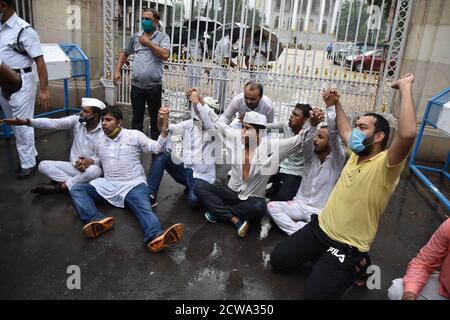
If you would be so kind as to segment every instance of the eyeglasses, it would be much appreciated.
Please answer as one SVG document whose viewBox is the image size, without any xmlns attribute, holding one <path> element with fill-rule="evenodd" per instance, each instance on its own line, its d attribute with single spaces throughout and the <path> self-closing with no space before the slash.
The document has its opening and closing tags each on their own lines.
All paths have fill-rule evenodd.
<svg viewBox="0 0 450 320">
<path fill-rule="evenodd" d="M 146 17 L 142 17 L 141 20 L 149 20 L 153 21 L 153 19 Z"/>
</svg>

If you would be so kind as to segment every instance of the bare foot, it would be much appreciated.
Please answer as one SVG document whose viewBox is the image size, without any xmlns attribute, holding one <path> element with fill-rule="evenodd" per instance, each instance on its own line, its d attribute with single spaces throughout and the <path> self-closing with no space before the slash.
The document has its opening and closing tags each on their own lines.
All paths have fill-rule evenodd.
<svg viewBox="0 0 450 320">
<path fill-rule="evenodd" d="M 407 73 L 392 83 L 391 87 L 395 89 L 400 89 L 401 86 L 409 84 L 410 85 L 414 82 L 415 78 L 415 77 L 413 74 L 409 73 Z"/>
</svg>

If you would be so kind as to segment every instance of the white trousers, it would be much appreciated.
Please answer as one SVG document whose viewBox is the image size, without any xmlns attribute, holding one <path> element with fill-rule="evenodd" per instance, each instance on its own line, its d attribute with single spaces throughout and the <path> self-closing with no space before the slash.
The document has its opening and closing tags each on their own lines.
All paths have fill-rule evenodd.
<svg viewBox="0 0 450 320">
<path fill-rule="evenodd" d="M 289 201 L 272 201 L 267 204 L 268 211 L 270 215 L 279 228 L 289 235 L 294 233 L 303 227 L 310 222 L 312 214 L 318 214 L 322 210 L 307 205 L 299 200 L 291 200 Z"/>
<path fill-rule="evenodd" d="M 419 300 L 448 300 L 447 298 L 440 295 L 439 292 L 439 282 L 438 278 L 439 276 L 439 272 L 433 272 L 430 276 L 427 282 L 418 295 L 416 299 Z M 388 298 L 391 300 L 401 300 L 404 292 L 404 288 L 402 278 L 398 278 L 394 280 L 393 279 L 392 284 L 388 290 Z"/>
<path fill-rule="evenodd" d="M 33 72 L 21 74 L 22 80 L 22 88 L 11 96 L 9 101 L 4 98 L 0 91 L 0 104 L 5 114 L 6 118 L 15 118 L 15 117 L 32 119 L 34 115 L 35 105 L 36 86 L 37 84 Z M 38 155 L 35 147 L 34 128 L 27 126 L 12 126 L 15 136 L 16 145 L 22 169 L 26 169 L 34 167 L 36 163 L 35 157 Z"/>
<path fill-rule="evenodd" d="M 51 179 L 58 182 L 65 182 L 69 190 L 74 184 L 78 184 L 87 183 L 94 179 L 99 178 L 102 174 L 102 170 L 99 166 L 95 165 L 91 165 L 83 172 L 81 172 L 74 167 L 70 162 L 58 161 L 53 161 L 48 160 L 40 162 L 39 167 L 39 172 L 47 176 Z"/>
</svg>

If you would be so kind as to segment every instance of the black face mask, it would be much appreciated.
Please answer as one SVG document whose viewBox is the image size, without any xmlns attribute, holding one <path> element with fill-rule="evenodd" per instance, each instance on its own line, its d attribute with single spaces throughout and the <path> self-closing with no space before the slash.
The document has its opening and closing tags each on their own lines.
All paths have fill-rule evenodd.
<svg viewBox="0 0 450 320">
<path fill-rule="evenodd" d="M 87 126 L 87 125 L 91 119 L 92 119 L 96 116 L 94 115 L 90 116 L 92 117 L 86 118 L 80 116 L 79 119 L 80 124 L 84 125 L 82 126 Z"/>
</svg>

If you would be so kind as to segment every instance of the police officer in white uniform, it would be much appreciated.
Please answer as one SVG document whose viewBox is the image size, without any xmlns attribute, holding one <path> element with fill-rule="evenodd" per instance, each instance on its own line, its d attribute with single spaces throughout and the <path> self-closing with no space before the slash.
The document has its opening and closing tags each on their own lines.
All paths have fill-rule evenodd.
<svg viewBox="0 0 450 320">
<path fill-rule="evenodd" d="M 14 0 L 0 0 L 0 59 L 16 72 L 21 75 L 22 81 L 22 86 L 20 90 L 13 94 L 5 96 L 0 92 L 0 104 L 5 114 L 6 118 L 33 118 L 34 114 L 36 90 L 36 80 L 32 70 L 32 64 L 36 61 L 40 84 L 39 103 L 46 110 L 49 100 L 47 70 L 43 57 L 43 53 L 37 33 L 33 30 L 27 22 L 18 17 L 13 8 Z M 29 177 L 36 165 L 36 160 L 37 152 L 35 147 L 34 130 L 32 127 L 24 126 L 14 128 L 17 150 L 19 155 L 21 168 L 18 173 L 18 178 L 23 179 Z"/>
</svg>

